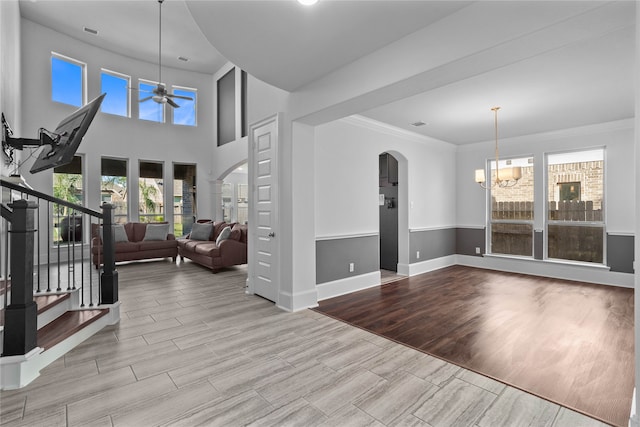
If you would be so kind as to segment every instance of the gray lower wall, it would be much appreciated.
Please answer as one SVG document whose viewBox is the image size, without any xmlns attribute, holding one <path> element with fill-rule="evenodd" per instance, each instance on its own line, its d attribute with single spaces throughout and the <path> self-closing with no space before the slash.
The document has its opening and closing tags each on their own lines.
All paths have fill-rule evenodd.
<svg viewBox="0 0 640 427">
<path fill-rule="evenodd" d="M 485 253 L 486 244 L 485 243 L 485 228 L 456 228 L 456 254 L 467 255 L 480 256 Z M 480 254 L 476 254 L 476 248 L 480 248 Z"/>
<path fill-rule="evenodd" d="M 376 271 L 380 269 L 379 258 L 379 235 L 343 238 L 316 241 L 316 283 L 320 284 Z M 479 247 L 482 255 L 485 251 L 485 230 L 476 228 L 450 228 L 410 232 L 410 264 L 438 258 L 455 254 L 478 256 L 475 249 Z M 607 234 L 607 264 L 613 272 L 634 273 L 633 265 L 634 255 L 634 236 Z M 534 259 L 543 259 L 543 232 L 534 232 Z M 352 261 L 354 265 L 354 272 L 349 272 L 349 265 Z M 420 251 L 420 258 L 417 258 L 417 251 Z"/>
<path fill-rule="evenodd" d="M 451 228 L 449 229 L 441 229 L 417 231 L 410 232 L 409 237 L 410 258 L 410 263 L 414 263 L 456 254 L 456 229 Z M 420 257 L 416 256 L 418 251 L 420 252 Z"/>
<path fill-rule="evenodd" d="M 367 236 L 343 238 L 316 241 L 316 283 L 319 284 L 347 278 L 364 274 L 380 270 L 379 257 L 379 235 Z M 349 263 L 354 263 L 354 271 L 349 273 Z"/>
<path fill-rule="evenodd" d="M 634 236 L 624 235 L 617 235 L 607 234 L 607 264 L 613 272 L 634 273 L 633 265 L 634 255 Z"/>
</svg>

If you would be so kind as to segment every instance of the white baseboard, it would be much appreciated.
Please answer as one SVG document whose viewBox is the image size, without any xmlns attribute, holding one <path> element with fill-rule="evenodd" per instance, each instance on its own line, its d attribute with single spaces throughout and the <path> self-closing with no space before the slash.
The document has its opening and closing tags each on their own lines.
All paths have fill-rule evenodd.
<svg viewBox="0 0 640 427">
<path fill-rule="evenodd" d="M 317 307 L 318 295 L 316 289 L 312 289 L 307 291 L 293 294 L 281 291 L 279 294 L 279 300 L 276 306 L 281 309 L 290 312 L 294 312 L 310 308 Z"/>
<path fill-rule="evenodd" d="M 406 265 L 402 265 L 402 273 L 400 270 L 401 264 L 398 265 L 398 273 L 407 275 L 412 276 L 436 270 L 442 268 L 450 266 L 456 264 L 456 255 L 451 255 L 447 256 Z"/>
<path fill-rule="evenodd" d="M 374 271 L 374 272 L 328 282 L 317 285 L 317 300 L 319 301 L 338 296 L 380 285 L 381 281 L 381 276 L 379 271 Z"/>
<path fill-rule="evenodd" d="M 6 356 L 0 358 L 0 390 L 11 390 L 21 388 L 27 385 L 38 377 L 42 368 L 41 361 L 42 348 L 36 347 L 28 353 L 24 355 Z"/>
<path fill-rule="evenodd" d="M 634 274 L 612 272 L 602 266 L 592 266 L 557 262 L 553 262 L 524 258 L 515 258 L 495 256 L 478 256 L 456 255 L 455 264 L 488 269 L 568 280 L 630 288 L 634 288 Z"/>
<path fill-rule="evenodd" d="M 639 427 L 639 422 L 638 417 L 636 411 L 636 388 L 634 387 L 632 402 L 631 411 L 629 421 L 629 427 Z"/>
</svg>

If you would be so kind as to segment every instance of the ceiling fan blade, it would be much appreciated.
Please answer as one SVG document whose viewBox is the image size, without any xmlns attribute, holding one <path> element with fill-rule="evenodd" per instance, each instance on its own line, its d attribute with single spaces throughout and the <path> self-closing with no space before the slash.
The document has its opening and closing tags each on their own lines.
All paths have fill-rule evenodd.
<svg viewBox="0 0 640 427">
<path fill-rule="evenodd" d="M 139 99 L 139 102 L 144 102 L 149 100 L 153 98 L 153 96 L 149 96 L 141 99 Z"/>
<path fill-rule="evenodd" d="M 189 100 L 193 100 L 193 98 L 185 96 L 178 95 L 172 94 L 168 94 L 165 96 L 178 99 Z"/>
<path fill-rule="evenodd" d="M 176 108 L 177 108 L 181 107 L 170 98 L 166 97 L 168 98 L 165 98 L 167 103 L 173 107 Z"/>
</svg>

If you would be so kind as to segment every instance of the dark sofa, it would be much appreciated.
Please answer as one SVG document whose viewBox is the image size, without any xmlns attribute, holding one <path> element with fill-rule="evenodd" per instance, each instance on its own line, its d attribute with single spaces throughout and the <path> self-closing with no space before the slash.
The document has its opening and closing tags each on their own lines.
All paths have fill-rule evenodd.
<svg viewBox="0 0 640 427">
<path fill-rule="evenodd" d="M 187 258 L 210 269 L 215 273 L 224 267 L 247 264 L 247 237 L 248 229 L 246 225 L 237 224 L 230 224 L 223 222 L 197 221 L 192 232 L 184 238 L 177 238 L 178 254 L 181 258 Z M 218 239 L 223 233 L 229 236 L 223 239 Z M 208 226 L 211 231 L 203 235 Z"/>
<path fill-rule="evenodd" d="M 150 224 L 134 222 L 130 222 L 123 225 L 126 237 L 122 234 L 121 229 L 115 231 L 115 261 L 117 262 L 170 257 L 175 262 L 178 250 L 175 236 L 167 231 L 166 234 L 162 231 L 162 236 L 155 236 L 147 235 L 147 226 L 150 225 L 154 226 L 159 225 L 169 227 L 167 223 L 154 223 Z M 96 267 L 103 263 L 103 250 L 99 224 L 91 224 L 92 239 L 91 243 L 92 261 Z M 121 227 L 121 225 L 116 225 L 113 227 Z"/>
</svg>

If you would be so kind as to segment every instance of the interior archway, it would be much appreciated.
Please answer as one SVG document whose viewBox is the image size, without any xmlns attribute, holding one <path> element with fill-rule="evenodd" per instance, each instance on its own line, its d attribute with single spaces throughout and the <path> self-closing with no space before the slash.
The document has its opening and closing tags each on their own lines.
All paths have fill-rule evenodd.
<svg viewBox="0 0 640 427">
<path fill-rule="evenodd" d="M 237 222 L 243 224 L 248 223 L 248 212 L 249 194 L 248 171 L 247 162 L 245 161 L 234 166 L 233 169 L 227 170 L 224 176 L 220 178 L 220 196 L 216 202 L 216 212 L 221 212 L 220 220 L 230 223 Z"/>
<path fill-rule="evenodd" d="M 409 213 L 408 186 L 408 159 L 398 151 L 388 150 L 380 154 L 379 161 L 380 170 L 382 167 L 382 155 L 388 155 L 393 159 L 395 171 L 391 171 L 394 175 L 390 181 L 387 177 L 386 186 L 381 173 L 378 181 L 380 200 L 380 231 L 381 245 L 380 249 L 381 261 L 380 270 L 389 270 L 400 275 L 408 275 L 409 257 L 409 234 L 408 219 Z M 383 257 L 390 256 L 383 248 L 383 244 L 391 244 L 395 246 L 391 251 L 391 259 L 384 263 Z M 395 230 L 384 230 L 385 227 L 393 227 Z M 385 241 L 390 237 L 392 244 Z M 390 261 L 393 265 L 388 265 Z"/>
</svg>

